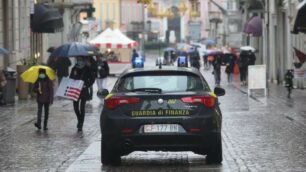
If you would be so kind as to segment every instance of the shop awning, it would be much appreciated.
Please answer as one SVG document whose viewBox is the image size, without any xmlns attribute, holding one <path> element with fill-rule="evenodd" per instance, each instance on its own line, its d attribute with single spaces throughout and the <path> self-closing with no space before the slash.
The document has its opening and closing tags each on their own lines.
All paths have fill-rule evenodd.
<svg viewBox="0 0 306 172">
<path fill-rule="evenodd" d="M 305 1 L 300 4 L 299 3 L 298 10 L 298 11 L 295 22 L 292 33 L 294 34 L 298 34 L 299 32 L 306 33 L 306 23 L 305 19 L 306 13 L 306 1 Z"/>
<path fill-rule="evenodd" d="M 58 9 L 57 9 L 40 4 L 35 4 L 34 11 L 34 13 L 31 17 L 31 26 L 32 32 L 45 33 L 54 33 L 62 30 L 63 26 L 63 19 Z"/>
<path fill-rule="evenodd" d="M 89 43 L 94 44 L 98 47 L 101 48 L 113 48 L 117 49 L 126 48 L 137 48 L 138 44 L 136 41 L 132 40 L 123 34 L 122 35 L 121 31 L 118 29 L 113 30 L 109 28 L 103 32 L 90 41 L 89 42 Z"/>
<path fill-rule="evenodd" d="M 249 6 L 248 10 L 263 10 L 264 8 L 264 1 L 262 0 L 249 0 Z"/>
<path fill-rule="evenodd" d="M 260 16 L 255 16 L 251 18 L 246 24 L 244 30 L 244 32 L 251 35 L 255 37 L 259 37 L 262 36 L 262 20 Z"/>
</svg>

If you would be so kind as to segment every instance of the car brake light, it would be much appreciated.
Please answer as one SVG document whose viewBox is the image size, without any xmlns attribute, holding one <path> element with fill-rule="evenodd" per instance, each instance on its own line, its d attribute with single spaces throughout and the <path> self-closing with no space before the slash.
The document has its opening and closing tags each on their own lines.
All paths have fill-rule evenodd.
<svg viewBox="0 0 306 172">
<path fill-rule="evenodd" d="M 106 106 L 109 109 L 114 109 L 119 106 L 122 105 L 133 104 L 141 102 L 139 98 L 131 97 L 112 97 L 110 98 L 105 100 Z"/>
<path fill-rule="evenodd" d="M 124 128 L 120 131 L 124 134 L 129 134 L 133 132 L 133 129 L 129 128 Z"/>
<path fill-rule="evenodd" d="M 215 97 L 209 96 L 194 96 L 190 97 L 185 97 L 181 98 L 182 102 L 187 103 L 200 103 L 206 106 L 207 107 L 211 108 L 215 106 Z"/>
<path fill-rule="evenodd" d="M 201 130 L 200 128 L 191 128 L 190 127 L 189 132 L 193 133 L 197 133 L 202 131 Z"/>
</svg>

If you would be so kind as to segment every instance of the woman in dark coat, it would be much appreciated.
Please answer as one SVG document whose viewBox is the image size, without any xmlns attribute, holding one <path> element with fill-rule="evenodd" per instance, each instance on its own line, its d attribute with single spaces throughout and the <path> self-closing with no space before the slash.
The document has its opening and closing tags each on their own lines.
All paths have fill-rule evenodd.
<svg viewBox="0 0 306 172">
<path fill-rule="evenodd" d="M 231 83 L 233 79 L 234 66 L 235 64 L 236 58 L 234 54 L 228 54 L 228 60 L 227 60 L 225 72 L 227 73 L 228 79 L 228 83 Z"/>
<path fill-rule="evenodd" d="M 37 93 L 38 112 L 37 115 L 37 122 L 35 123 L 35 127 L 38 127 L 36 128 L 41 129 L 41 124 L 42 108 L 44 107 L 45 116 L 44 117 L 44 125 L 43 129 L 46 130 L 48 130 L 47 126 L 49 113 L 49 105 L 53 103 L 53 83 L 48 77 L 46 73 L 45 69 L 40 69 L 39 72 L 39 77 L 37 81 L 35 83 L 33 89 L 34 92 Z"/>
<path fill-rule="evenodd" d="M 82 131 L 85 115 L 85 108 L 86 102 L 89 98 L 90 96 L 90 88 L 93 84 L 95 80 L 95 76 L 94 72 L 88 64 L 89 64 L 86 59 L 86 57 L 77 57 L 77 61 L 70 74 L 70 78 L 77 80 L 83 80 L 84 82 L 83 88 L 82 88 L 80 96 L 78 100 L 73 102 L 74 110 L 76 114 L 78 120 L 78 124 L 77 125 L 78 131 Z"/>
<path fill-rule="evenodd" d="M 109 66 L 107 62 L 106 58 L 101 55 L 97 56 L 97 63 L 98 69 L 96 77 L 98 78 L 96 78 L 98 90 L 98 95 L 101 95 L 103 89 L 107 89 L 106 84 L 107 86 L 107 78 L 109 74 Z M 97 96 L 100 97 L 102 96 Z"/>
</svg>

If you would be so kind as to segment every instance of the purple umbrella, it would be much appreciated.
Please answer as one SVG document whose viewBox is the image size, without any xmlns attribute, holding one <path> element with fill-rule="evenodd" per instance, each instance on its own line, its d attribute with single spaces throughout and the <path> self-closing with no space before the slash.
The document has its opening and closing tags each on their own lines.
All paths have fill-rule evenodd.
<svg viewBox="0 0 306 172">
<path fill-rule="evenodd" d="M 212 51 L 206 54 L 209 56 L 221 55 L 225 54 L 221 51 Z"/>
<path fill-rule="evenodd" d="M 251 18 L 245 26 L 244 32 L 248 34 L 250 34 L 255 37 L 259 37 L 262 36 L 262 18 L 261 20 L 260 16 L 253 16 L 255 17 Z"/>
</svg>

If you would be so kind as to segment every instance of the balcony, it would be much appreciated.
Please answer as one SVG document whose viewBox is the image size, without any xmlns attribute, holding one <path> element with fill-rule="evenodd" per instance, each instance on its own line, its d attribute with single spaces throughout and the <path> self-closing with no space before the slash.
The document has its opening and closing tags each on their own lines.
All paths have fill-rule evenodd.
<svg viewBox="0 0 306 172">
<path fill-rule="evenodd" d="M 222 21 L 222 13 L 221 12 L 211 11 L 209 13 L 209 21 L 215 23 L 221 23 Z"/>
</svg>

